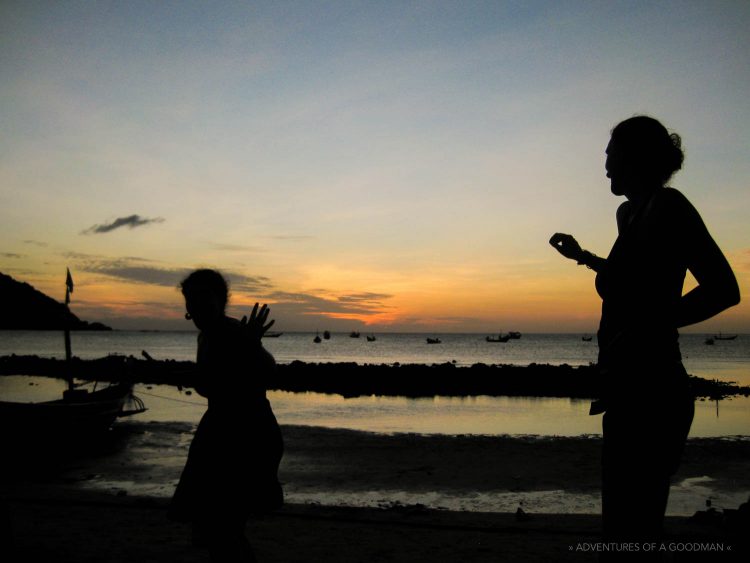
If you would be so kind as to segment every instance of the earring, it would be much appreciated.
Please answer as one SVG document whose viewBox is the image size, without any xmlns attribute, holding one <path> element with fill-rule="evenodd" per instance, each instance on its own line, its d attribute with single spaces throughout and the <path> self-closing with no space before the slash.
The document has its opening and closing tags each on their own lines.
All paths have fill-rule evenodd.
<svg viewBox="0 0 750 563">
<path fill-rule="evenodd" d="M 188 313 L 187 314 L 186 312 L 184 316 L 186 320 L 192 320 L 192 316 Z"/>
</svg>

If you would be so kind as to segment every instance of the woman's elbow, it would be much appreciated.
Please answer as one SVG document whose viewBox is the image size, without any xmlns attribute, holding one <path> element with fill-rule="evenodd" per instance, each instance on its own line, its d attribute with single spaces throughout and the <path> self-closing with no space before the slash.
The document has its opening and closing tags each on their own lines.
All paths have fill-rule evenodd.
<svg viewBox="0 0 750 563">
<path fill-rule="evenodd" d="M 724 309 L 730 308 L 739 304 L 741 300 L 740 290 L 736 279 L 732 275 L 732 279 L 727 281 L 723 286 L 718 293 L 719 296 Z"/>
<path fill-rule="evenodd" d="M 728 297 L 729 302 L 728 307 L 736 306 L 740 303 L 741 297 L 739 288 L 736 284 L 735 287 Z"/>
</svg>

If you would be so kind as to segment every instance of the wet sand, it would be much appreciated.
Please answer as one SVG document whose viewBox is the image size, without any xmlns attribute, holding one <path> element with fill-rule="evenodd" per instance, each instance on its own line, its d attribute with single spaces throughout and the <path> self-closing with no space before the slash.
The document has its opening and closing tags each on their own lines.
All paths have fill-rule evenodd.
<svg viewBox="0 0 750 563">
<path fill-rule="evenodd" d="M 567 561 L 596 560 L 596 555 L 578 550 L 600 540 L 597 514 L 547 514 L 536 511 L 532 503 L 523 505 L 529 519 L 518 520 L 511 510 L 495 513 L 429 509 L 420 504 L 402 504 L 388 497 L 388 491 L 400 490 L 417 494 L 438 491 L 448 494 L 517 494 L 520 500 L 533 491 L 557 490 L 598 494 L 599 438 L 562 438 L 390 435 L 287 425 L 284 429 L 287 450 L 280 475 L 289 498 L 308 492 L 334 491 L 358 495 L 377 490 L 383 497 L 379 508 L 290 503 L 278 513 L 249 523 L 247 529 L 262 562 L 301 561 Z M 178 478 L 184 453 L 172 451 L 173 463 L 149 458 L 148 451 L 158 452 L 178 435 L 188 443 L 192 425 L 174 423 L 167 432 L 157 430 L 164 425 L 118 424 L 114 442 L 104 452 L 70 460 L 55 473 L 24 474 L 3 491 L 9 502 L 15 545 L 26 560 L 72 561 L 207 561 L 206 553 L 189 548 L 187 527 L 165 520 L 166 495 L 143 496 L 124 484 L 160 481 L 171 484 Z M 715 490 L 750 491 L 750 440 L 694 439 L 690 441 L 677 480 L 710 476 Z M 736 543 L 738 538 L 718 522 L 700 524 L 681 517 L 669 517 L 667 526 L 668 540 Z M 108 488 L 90 487 L 98 479 L 121 484 Z"/>
<path fill-rule="evenodd" d="M 597 561 L 597 555 L 590 550 L 600 541 L 598 517 L 590 515 L 538 515 L 521 522 L 512 514 L 464 513 L 396 509 L 388 510 L 288 506 L 273 515 L 249 522 L 246 531 L 261 563 L 465 562 Z M 188 546 L 188 526 L 166 521 L 164 503 L 141 499 L 81 495 L 52 500 L 12 502 L 16 550 L 24 555 L 24 561 L 54 561 L 59 563 L 152 562 L 208 562 L 207 552 Z M 724 552 L 707 552 L 683 560 L 728 561 L 743 548 L 736 539 L 717 526 L 698 525 L 684 518 L 667 518 L 666 547 L 697 543 L 721 546 Z"/>
</svg>

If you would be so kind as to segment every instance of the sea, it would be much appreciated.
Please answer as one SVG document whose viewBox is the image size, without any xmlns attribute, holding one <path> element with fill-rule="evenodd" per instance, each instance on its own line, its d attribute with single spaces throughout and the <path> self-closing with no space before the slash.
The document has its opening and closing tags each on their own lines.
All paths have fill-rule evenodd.
<svg viewBox="0 0 750 563">
<path fill-rule="evenodd" d="M 589 401 L 568 399 L 509 397 L 438 397 L 422 399 L 377 396 L 352 398 L 316 393 L 271 392 L 269 396 L 280 422 L 391 433 L 400 432 L 495 435 L 584 435 L 600 433 L 600 418 L 588 416 Z M 559 365 L 586 365 L 597 360 L 596 338 L 580 334 L 525 334 L 506 343 L 487 342 L 485 334 L 363 333 L 356 339 L 345 333 L 332 333 L 330 339 L 315 343 L 315 333 L 286 332 L 275 338 L 264 338 L 263 343 L 279 363 L 303 362 L 354 362 L 360 364 L 433 364 L 452 363 L 460 367 L 478 363 L 528 365 L 532 363 Z M 196 352 L 197 332 L 112 331 L 108 332 L 75 332 L 71 334 L 73 354 L 83 359 L 101 358 L 110 354 L 141 356 L 143 350 L 156 359 L 193 360 Z M 683 359 L 689 374 L 750 386 L 750 335 L 742 334 L 733 340 L 715 340 L 713 345 L 705 344 L 708 335 L 689 334 L 680 336 Z M 717 402 L 699 401 L 693 436 L 750 435 L 750 398 L 738 397 Z M 142 416 L 145 420 L 198 422 L 206 402 L 196 394 L 188 395 L 169 386 L 138 386 L 137 392 L 150 409 Z M 59 332 L 35 331 L 4 331 L 0 336 L 0 355 L 37 355 L 43 357 L 63 357 L 63 335 Z M 53 382 L 35 380 L 33 385 L 14 383 L 9 378 L 0 378 L 0 394 L 10 400 L 32 400 L 59 393 Z M 427 337 L 440 339 L 440 344 L 427 344 Z"/>
<path fill-rule="evenodd" d="M 589 401 L 563 398 L 473 396 L 417 398 L 372 396 L 348 398 L 338 395 L 273 391 L 267 394 L 280 424 L 350 429 L 392 435 L 404 433 L 453 435 L 516 436 L 530 439 L 554 436 L 596 437 L 601 434 L 601 416 L 589 416 Z M 314 343 L 315 333 L 286 332 L 275 338 L 264 338 L 264 345 L 279 362 L 354 362 L 360 364 L 453 364 L 466 367 L 476 363 L 527 365 L 531 364 L 586 365 L 597 360 L 596 336 L 580 334 L 523 334 L 521 338 L 503 343 L 486 342 L 486 334 L 363 333 L 356 339 L 345 333 L 333 333 L 330 339 Z M 85 480 L 85 487 L 169 497 L 187 451 L 190 437 L 183 429 L 197 424 L 206 408 L 206 400 L 190 390 L 161 385 L 138 384 L 134 390 L 149 410 L 116 424 L 148 425 L 148 443 L 160 443 L 159 447 L 134 442 L 133 450 L 156 468 L 146 481 L 113 480 L 104 476 Z M 110 331 L 72 333 L 73 354 L 86 360 L 116 354 L 140 357 L 143 350 L 156 359 L 193 360 L 196 352 L 197 332 Z M 715 340 L 713 345 L 706 344 L 707 335 L 689 334 L 680 336 L 683 359 L 689 374 L 750 386 L 750 334 L 741 334 L 732 340 Z M 750 441 L 750 397 L 732 397 L 720 401 L 698 400 L 690 437 Z M 714 491 L 708 477 L 674 484 L 668 514 L 691 514 L 708 497 L 732 507 L 747 498 L 749 491 Z M 63 335 L 58 332 L 5 331 L 0 334 L 0 356 L 13 354 L 63 358 Z M 66 384 L 61 380 L 18 374 L 0 378 L 0 400 L 29 402 L 59 398 Z M 431 498 L 413 496 L 407 491 L 390 491 L 387 498 L 464 510 L 515 510 L 502 495 L 489 498 L 470 496 Z M 540 512 L 597 512 L 599 507 L 597 495 L 527 493 L 527 502 L 533 502 Z M 289 490 L 289 501 L 358 505 L 376 504 L 385 493 L 379 492 L 369 501 L 359 493 L 346 499 L 335 491 L 322 490 L 306 496 Z M 440 344 L 427 344 L 427 338 L 439 338 Z"/>
</svg>

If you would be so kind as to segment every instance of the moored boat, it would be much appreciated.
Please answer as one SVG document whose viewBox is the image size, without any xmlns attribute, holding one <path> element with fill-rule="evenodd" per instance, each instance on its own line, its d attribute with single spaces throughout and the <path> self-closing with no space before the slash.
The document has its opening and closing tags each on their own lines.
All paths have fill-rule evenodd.
<svg viewBox="0 0 750 563">
<path fill-rule="evenodd" d="M 738 335 L 737 334 L 731 335 L 723 335 L 721 332 L 716 335 L 712 336 L 714 340 L 732 340 L 736 339 Z"/>
<path fill-rule="evenodd" d="M 283 333 L 284 332 L 275 332 L 267 331 L 263 336 L 263 338 L 276 338 L 280 337 Z"/>
<path fill-rule="evenodd" d="M 499 334 L 497 337 L 492 336 L 488 336 L 485 338 L 486 342 L 495 343 L 507 343 L 511 338 L 510 334 L 506 335 Z"/>
<path fill-rule="evenodd" d="M 40 444 L 53 445 L 59 448 L 64 448 L 84 437 L 89 438 L 106 432 L 117 418 L 140 413 L 146 410 L 142 401 L 133 394 L 133 383 L 124 381 L 117 382 L 97 390 L 95 385 L 92 391 L 82 388 L 75 380 L 69 369 L 66 378 L 68 386 L 61 399 L 38 402 L 18 402 L 0 401 L 0 434 L 5 444 L 20 445 L 30 448 Z M 72 359 L 69 329 L 64 331 L 67 366 L 70 366 Z M 69 306 L 73 285 L 72 276 L 67 271 L 65 305 Z"/>
</svg>

